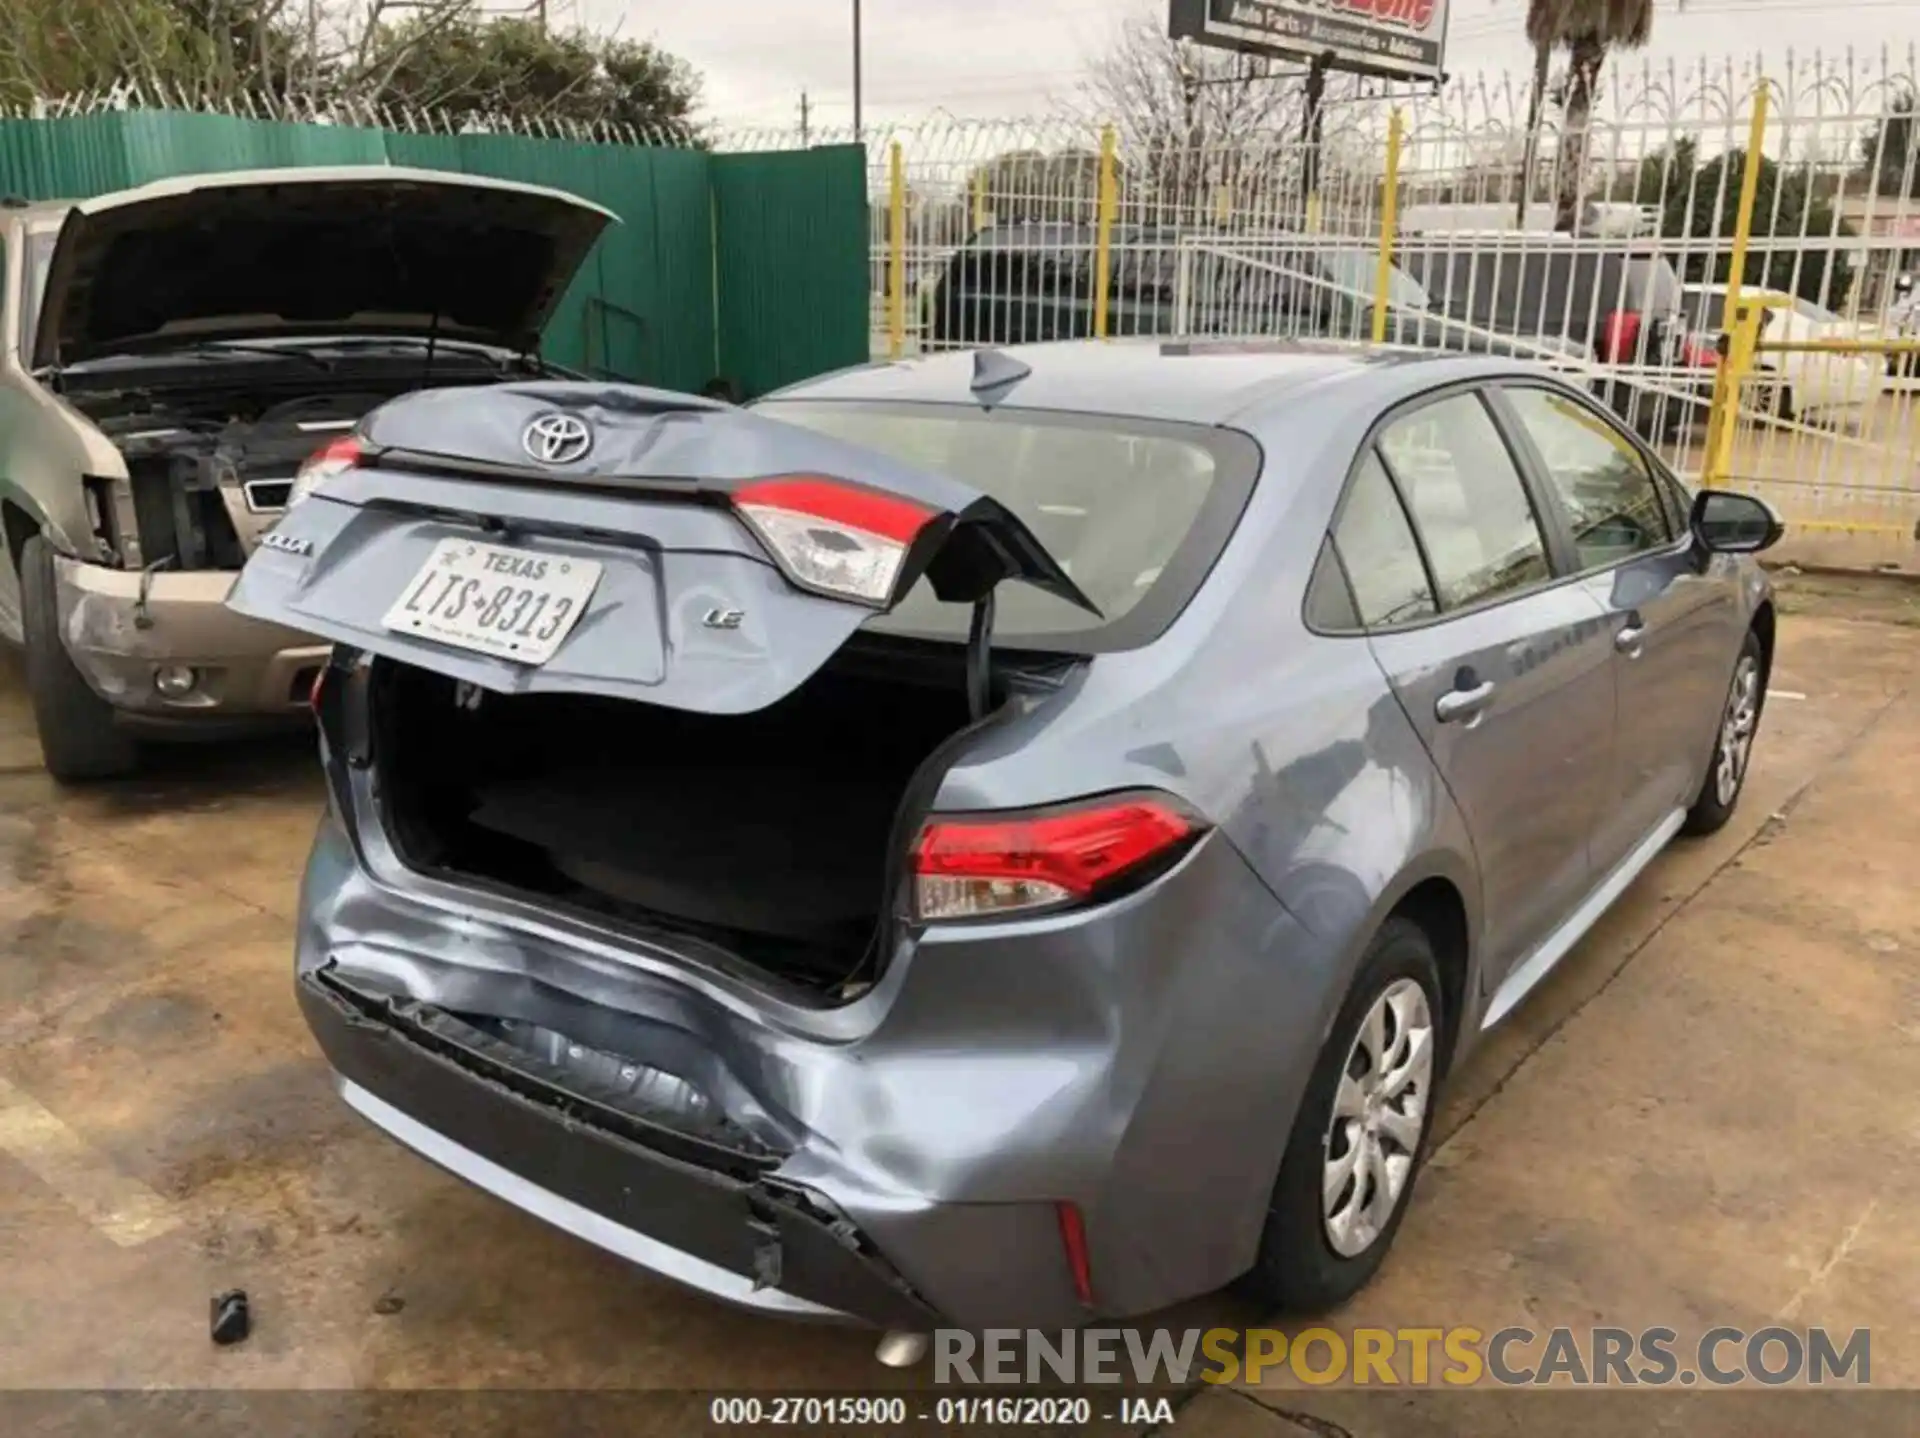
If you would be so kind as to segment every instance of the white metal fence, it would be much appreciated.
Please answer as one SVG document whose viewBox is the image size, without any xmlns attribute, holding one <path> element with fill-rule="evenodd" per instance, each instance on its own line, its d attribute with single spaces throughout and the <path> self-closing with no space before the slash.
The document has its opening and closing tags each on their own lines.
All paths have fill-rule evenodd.
<svg viewBox="0 0 1920 1438">
<path fill-rule="evenodd" d="M 1587 131 L 1573 233 L 1554 228 L 1570 141 L 1551 103 L 1530 146 L 1525 81 L 1454 82 L 1439 92 L 1345 97 L 1328 111 L 1317 156 L 1297 132 L 1223 146 L 1198 133 L 1187 146 L 1116 116 L 1104 318 L 1108 334 L 1248 338 L 1311 335 L 1361 343 L 1374 336 L 1383 242 L 1397 263 L 1387 274 L 1388 342 L 1525 354 L 1576 372 L 1653 440 L 1680 471 L 1697 473 L 1735 227 L 1756 86 L 1770 93 L 1744 284 L 1798 299 L 1769 319 L 1770 336 L 1868 341 L 1914 333 L 1900 277 L 1920 268 L 1920 78 L 1911 52 L 1609 70 Z M 1096 325 L 1103 125 L 1075 117 L 1022 122 L 948 120 L 869 133 L 875 353 L 1092 334 Z M 1732 474 L 1776 501 L 1795 524 L 1795 546 L 1810 558 L 1914 564 L 1920 553 L 1920 444 L 1909 365 L 1880 355 L 1829 352 L 1770 356 L 1744 393 Z M 1389 132 L 1397 109 L 1401 135 L 1387 220 Z M 904 282 L 897 335 L 889 290 L 896 264 Z M 902 204 L 891 213 L 896 145 Z"/>
<path fill-rule="evenodd" d="M 729 152 L 859 142 L 869 162 L 874 352 L 1091 333 L 1104 249 L 1109 334 L 1370 341 L 1384 308 L 1388 341 L 1451 349 L 1501 348 L 1576 372 L 1648 434 L 1681 472 L 1697 473 L 1720 305 L 1711 287 L 1727 277 L 1756 86 L 1771 95 L 1745 282 L 1798 298 L 1769 321 L 1773 338 L 1920 336 L 1900 278 L 1920 269 L 1920 70 L 1911 49 L 1872 56 L 1724 59 L 1658 67 L 1614 65 L 1602 79 L 1586 134 L 1574 234 L 1554 229 L 1570 144 L 1565 119 L 1550 102 L 1530 144 L 1527 78 L 1454 79 L 1438 93 L 1355 81 L 1330 94 L 1317 150 L 1295 128 L 1222 142 L 1203 121 L 1154 114 L 977 121 L 948 117 L 865 130 L 708 130 L 700 141 Z M 1794 522 L 1796 550 L 1811 558 L 1920 567 L 1920 434 L 1911 364 L 1828 351 L 1769 356 L 1743 395 L 1731 472 L 1774 499 Z M 684 135 L 529 116 L 457 117 L 349 103 L 245 98 L 223 107 L 247 116 L 427 132 L 510 132 L 612 144 L 676 144 Z M 204 99 L 125 87 L 36 106 L 36 114 L 142 107 L 209 109 Z M 1102 144 L 1110 131 L 1110 223 L 1101 242 Z M 1689 334 L 1645 322 L 1678 307 Z M 1387 185 L 1394 114 L 1401 137 Z M 1622 316 L 1643 322 L 1623 340 Z M 1397 265 L 1381 272 L 1383 241 Z"/>
</svg>

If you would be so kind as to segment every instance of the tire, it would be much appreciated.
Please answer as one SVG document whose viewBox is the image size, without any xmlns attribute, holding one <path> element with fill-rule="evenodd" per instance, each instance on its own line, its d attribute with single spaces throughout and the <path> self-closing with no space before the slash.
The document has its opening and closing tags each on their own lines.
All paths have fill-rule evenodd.
<svg viewBox="0 0 1920 1438">
<path fill-rule="evenodd" d="M 1238 1285 L 1250 1296 L 1283 1313 L 1321 1313 L 1343 1303 L 1370 1282 L 1391 1245 L 1408 1204 L 1430 1140 L 1446 1030 L 1437 964 L 1429 937 L 1410 920 L 1391 917 L 1374 938 L 1313 1071 L 1289 1137 L 1254 1266 Z M 1409 1136 L 1404 1122 L 1379 1127 L 1376 1139 L 1399 1185 L 1383 1213 L 1374 1198 L 1377 1171 L 1368 1162 L 1365 1080 L 1351 1088 L 1361 1113 L 1336 1120 L 1335 1103 L 1352 1069 L 1372 1070 L 1361 1037 L 1370 1017 L 1382 1003 L 1415 1021 L 1396 1032 L 1386 1024 L 1388 1058 L 1408 1062 L 1404 1041 L 1425 1049 L 1424 1072 L 1373 1111 L 1391 1110 L 1403 1120 L 1418 1099 L 1417 1126 Z M 1329 1166 L 1357 1152 L 1361 1155 L 1330 1203 L 1322 1197 Z M 1370 1174 L 1365 1190 L 1357 1186 L 1362 1170 Z M 1424 1008 L 1424 1040 L 1418 1020 Z"/>
<path fill-rule="evenodd" d="M 69 657 L 59 633 L 52 550 L 44 537 L 35 534 L 23 547 L 19 563 L 27 684 L 48 774 L 66 784 L 126 775 L 136 767 L 138 754 L 134 742 L 118 727 L 112 707 L 92 690 Z"/>
<path fill-rule="evenodd" d="M 1743 788 L 1766 695 L 1767 677 L 1764 653 L 1758 636 L 1750 630 L 1745 637 L 1717 726 L 1711 761 L 1699 792 L 1682 825 L 1682 833 L 1704 837 L 1724 827 L 1737 807 Z M 1728 745 L 1737 744 L 1730 761 Z"/>
</svg>

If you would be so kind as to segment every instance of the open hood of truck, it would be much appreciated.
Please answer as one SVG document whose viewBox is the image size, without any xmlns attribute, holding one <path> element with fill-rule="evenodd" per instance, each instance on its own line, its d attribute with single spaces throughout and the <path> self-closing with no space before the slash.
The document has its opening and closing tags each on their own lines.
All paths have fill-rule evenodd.
<svg viewBox="0 0 1920 1438">
<path fill-rule="evenodd" d="M 1013 578 L 1098 613 L 1017 516 L 971 486 L 806 429 L 686 396 L 622 385 L 543 382 L 415 393 L 376 410 L 317 490 L 293 506 L 248 561 L 227 602 L 234 610 L 502 692 L 584 692 L 715 713 L 747 713 L 777 701 L 807 679 L 869 618 L 892 609 L 922 579 L 945 601 L 979 604 Z"/>
<path fill-rule="evenodd" d="M 375 166 L 299 168 L 184 176 L 91 199 L 68 212 L 51 261 L 32 351 L 36 367 L 70 363 L 117 352 L 163 348 L 170 342 L 324 333 L 441 334 L 526 350 L 531 347 L 612 213 L 561 191 L 460 174 Z"/>
</svg>

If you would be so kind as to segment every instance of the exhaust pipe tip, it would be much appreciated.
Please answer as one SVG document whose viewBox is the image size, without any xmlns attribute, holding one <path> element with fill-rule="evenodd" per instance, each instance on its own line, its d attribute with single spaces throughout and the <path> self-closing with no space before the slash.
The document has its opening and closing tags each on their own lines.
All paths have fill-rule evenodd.
<svg viewBox="0 0 1920 1438">
<path fill-rule="evenodd" d="M 875 1356 L 882 1365 L 892 1368 L 902 1369 L 914 1366 L 924 1359 L 930 1346 L 930 1336 L 924 1333 L 890 1330 L 883 1335 L 877 1346 Z"/>
</svg>

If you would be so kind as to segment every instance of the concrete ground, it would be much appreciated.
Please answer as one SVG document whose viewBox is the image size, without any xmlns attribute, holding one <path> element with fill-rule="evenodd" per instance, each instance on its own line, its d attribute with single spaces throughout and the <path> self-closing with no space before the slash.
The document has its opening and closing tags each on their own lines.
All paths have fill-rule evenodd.
<svg viewBox="0 0 1920 1438">
<path fill-rule="evenodd" d="M 12 667 L 0 687 L 0 1389 L 869 1389 L 925 1380 L 877 1368 L 868 1334 L 746 1317 L 648 1278 L 459 1184 L 372 1133 L 336 1101 L 288 992 L 289 927 L 319 791 L 305 741 L 228 753 L 177 751 L 147 780 L 85 792 L 58 792 L 45 776 Z M 1435 1156 L 1389 1264 L 1335 1326 L 1619 1324 L 1872 1326 L 1874 1383 L 1920 1387 L 1920 1249 L 1904 1219 L 1920 1156 L 1920 594 L 1805 582 L 1786 594 L 1780 658 L 1748 793 L 1730 830 L 1665 855 L 1504 1030 L 1455 1076 Z M 1406 1397 L 1264 1387 L 1200 1392 L 1184 1403 L 1175 1430 L 1215 1435 L 1513 1432 L 1514 1395 Z M 245 1345 L 219 1350 L 207 1341 L 208 1296 L 235 1285 L 251 1293 L 257 1330 Z M 1212 1298 L 1154 1322 L 1251 1324 L 1259 1316 Z M 379 1431 L 444 1431 L 444 1415 L 424 1416 Z"/>
</svg>

